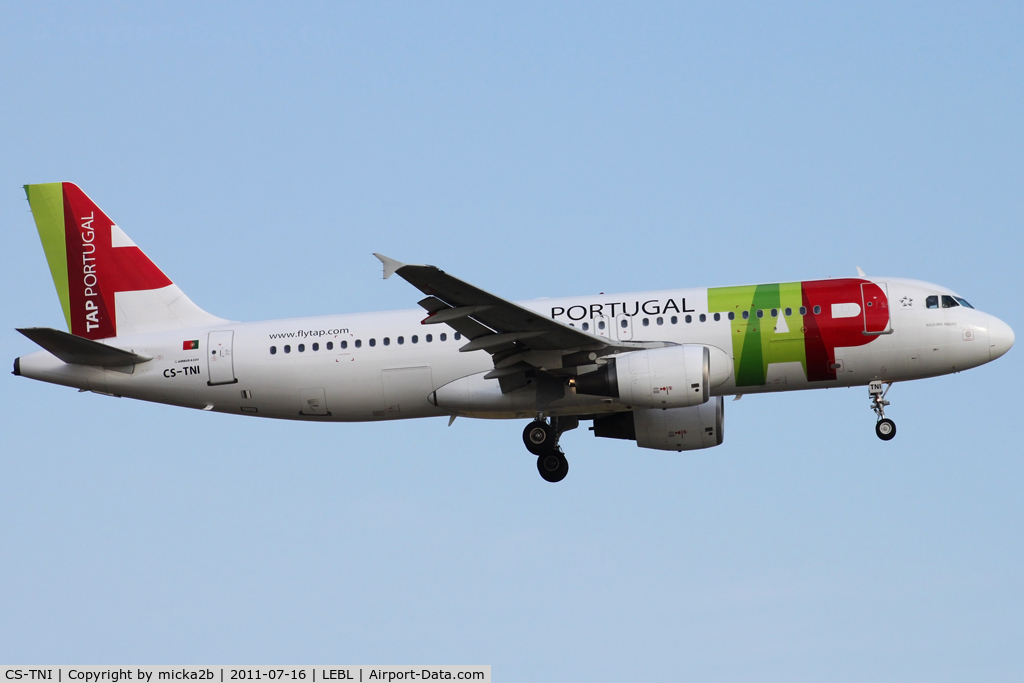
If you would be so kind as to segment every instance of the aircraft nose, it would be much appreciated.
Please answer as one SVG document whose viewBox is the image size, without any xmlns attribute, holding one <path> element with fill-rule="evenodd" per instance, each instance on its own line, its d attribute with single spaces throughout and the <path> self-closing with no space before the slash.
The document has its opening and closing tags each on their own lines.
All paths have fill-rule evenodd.
<svg viewBox="0 0 1024 683">
<path fill-rule="evenodd" d="M 1013 331 L 1008 324 L 997 318 L 993 318 L 989 327 L 990 347 L 990 354 L 991 360 L 995 360 L 1005 354 L 1013 345 L 1015 341 L 1015 336 Z"/>
</svg>

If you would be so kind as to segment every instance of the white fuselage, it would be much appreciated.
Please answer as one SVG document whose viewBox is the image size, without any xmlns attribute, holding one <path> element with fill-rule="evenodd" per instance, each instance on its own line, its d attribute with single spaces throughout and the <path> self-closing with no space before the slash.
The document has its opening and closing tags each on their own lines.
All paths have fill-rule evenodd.
<svg viewBox="0 0 1024 683">
<path fill-rule="evenodd" d="M 367 421 L 450 415 L 502 418 L 535 416 L 529 387 L 517 390 L 523 396 L 501 395 L 497 381 L 481 378 L 495 366 L 486 351 L 459 352 L 464 342 L 446 325 L 423 325 L 424 311 L 408 310 L 241 323 L 229 323 L 107 339 L 106 343 L 153 359 L 127 368 L 109 369 L 66 364 L 44 351 L 20 357 L 20 375 L 95 392 L 199 409 L 272 418 L 317 421 Z M 901 381 L 946 374 L 981 365 L 1005 353 L 1014 340 L 1008 326 L 992 316 L 964 306 L 929 309 L 918 303 L 900 305 L 901 301 L 924 302 L 928 295 L 951 294 L 947 289 L 911 280 L 877 279 L 888 287 L 891 329 L 862 345 L 835 349 L 835 379 L 810 382 L 800 362 L 768 363 L 763 385 L 738 387 L 734 375 L 711 391 L 715 395 L 866 385 L 872 380 Z M 714 321 L 708 313 L 708 290 L 701 288 L 621 295 L 534 300 L 520 304 L 549 317 L 617 339 L 715 346 L 734 358 L 732 328 L 728 320 Z M 564 397 L 545 409 L 549 415 L 587 415 L 630 409 L 612 399 L 578 395 L 568 386 Z M 476 375 L 464 404 L 434 406 L 432 394 L 451 382 Z M 644 309 L 644 301 L 682 301 L 686 311 L 662 310 L 661 304 Z M 594 301 L 622 303 L 615 316 L 610 305 L 592 316 Z M 182 350 L 197 339 L 198 349 Z"/>
</svg>

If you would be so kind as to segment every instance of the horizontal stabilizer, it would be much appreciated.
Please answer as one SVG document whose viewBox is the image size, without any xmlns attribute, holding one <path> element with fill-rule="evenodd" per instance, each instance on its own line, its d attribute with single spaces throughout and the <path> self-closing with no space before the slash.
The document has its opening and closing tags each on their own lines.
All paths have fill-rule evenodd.
<svg viewBox="0 0 1024 683">
<path fill-rule="evenodd" d="M 122 367 L 146 362 L 152 359 L 95 341 L 50 328 L 36 327 L 19 329 L 19 332 L 62 361 L 68 364 L 107 367 Z"/>
</svg>

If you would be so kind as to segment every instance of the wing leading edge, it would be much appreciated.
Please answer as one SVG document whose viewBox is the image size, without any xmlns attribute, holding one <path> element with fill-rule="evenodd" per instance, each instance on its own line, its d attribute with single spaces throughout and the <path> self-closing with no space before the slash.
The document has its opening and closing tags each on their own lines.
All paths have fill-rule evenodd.
<svg viewBox="0 0 1024 683">
<path fill-rule="evenodd" d="M 622 352 L 667 345 L 663 342 L 615 342 L 557 321 L 485 291 L 448 274 L 435 266 L 405 264 L 380 254 L 373 254 L 383 263 L 385 279 L 396 273 L 427 296 L 417 303 L 429 313 L 422 324 L 446 324 L 470 340 L 459 349 L 463 352 L 483 350 L 491 354 L 495 368 L 484 377 L 499 380 L 504 394 L 525 385 L 528 376 L 540 372 L 555 376 L 575 375 L 579 366 L 594 365 L 603 357 Z"/>
</svg>

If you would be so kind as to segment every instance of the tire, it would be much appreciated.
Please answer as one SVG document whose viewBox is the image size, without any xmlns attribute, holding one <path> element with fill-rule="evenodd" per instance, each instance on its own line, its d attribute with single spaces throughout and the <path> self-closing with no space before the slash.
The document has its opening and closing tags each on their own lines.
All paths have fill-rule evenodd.
<svg viewBox="0 0 1024 683">
<path fill-rule="evenodd" d="M 896 427 L 894 422 L 888 418 L 884 418 L 876 423 L 875 433 L 881 440 L 886 441 L 890 440 L 896 436 Z"/>
<path fill-rule="evenodd" d="M 552 483 L 556 483 L 562 481 L 566 476 L 568 472 L 568 461 L 562 453 L 558 452 L 555 452 L 539 456 L 537 460 L 537 468 L 542 478 L 546 481 Z"/>
<path fill-rule="evenodd" d="M 547 423 L 539 420 L 535 420 L 527 425 L 523 433 L 523 441 L 528 451 L 534 455 L 538 456 L 547 455 L 554 452 L 557 444 L 553 428 Z"/>
</svg>

